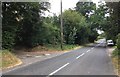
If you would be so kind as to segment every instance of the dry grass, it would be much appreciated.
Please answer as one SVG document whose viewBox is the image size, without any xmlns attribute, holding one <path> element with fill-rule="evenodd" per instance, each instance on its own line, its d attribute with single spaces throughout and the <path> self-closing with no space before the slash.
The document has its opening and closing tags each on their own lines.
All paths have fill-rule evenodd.
<svg viewBox="0 0 120 77">
<path fill-rule="evenodd" d="M 119 63 L 120 61 L 118 57 L 116 56 L 117 57 L 113 57 L 112 59 L 114 66 L 116 70 L 115 69 L 116 73 L 117 74 L 120 76 L 120 68 L 119 70 L 120 66 Z"/>
<path fill-rule="evenodd" d="M 35 47 L 32 49 L 30 50 L 33 51 L 61 51 L 72 50 L 76 48 L 77 47 L 81 47 L 78 45 L 63 45 L 63 50 L 62 50 L 60 45 L 54 45 L 54 46 L 49 44 L 44 46 L 39 46 Z"/>
<path fill-rule="evenodd" d="M 14 53 L 12 53 L 6 50 L 2 51 L 1 51 L 0 55 L 0 59 L 3 61 L 0 61 L 0 65 L 1 63 L 0 68 L 3 69 L 10 68 L 20 64 L 23 62 L 19 61 L 21 60 L 17 58 L 14 54 L 19 55 L 20 55 L 20 56 L 25 54 L 36 55 L 37 53 L 37 55 L 41 54 L 45 54 L 49 53 L 50 54 L 59 52 L 57 51 L 62 51 L 60 47 L 60 45 L 53 46 L 51 45 L 46 45 L 48 46 L 43 47 L 45 46 L 38 46 L 31 49 L 24 49 L 24 48 L 21 50 L 22 49 L 18 50 L 14 50 Z M 68 50 L 66 51 L 71 50 L 77 48 L 75 47 L 79 48 L 78 45 L 64 45 L 64 50 Z"/>
<path fill-rule="evenodd" d="M 23 63 L 19 60 L 21 59 L 19 59 L 12 53 L 6 50 L 2 51 L 1 51 L 0 55 L 1 53 L 0 58 L 2 58 L 2 61 L 0 61 L 0 68 L 3 69 L 9 68 L 20 64 Z"/>
<path fill-rule="evenodd" d="M 119 53 L 117 52 L 120 52 L 116 49 L 115 51 L 114 49 L 112 56 L 113 54 L 112 59 L 112 61 L 114 65 L 116 74 L 119 75 L 119 77 L 120 77 L 120 57 Z"/>
</svg>

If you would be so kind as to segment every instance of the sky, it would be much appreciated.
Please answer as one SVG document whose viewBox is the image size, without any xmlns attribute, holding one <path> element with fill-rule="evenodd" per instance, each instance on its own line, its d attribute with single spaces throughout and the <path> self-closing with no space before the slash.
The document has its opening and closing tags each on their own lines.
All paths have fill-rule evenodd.
<svg viewBox="0 0 120 77">
<path fill-rule="evenodd" d="M 50 12 L 52 13 L 46 13 L 47 15 L 45 16 L 52 16 L 54 12 L 57 16 L 58 15 L 60 14 L 60 2 L 61 0 L 49 0 L 49 1 L 51 4 Z M 62 7 L 63 11 L 64 11 L 70 8 L 73 8 L 77 5 L 75 4 L 80 0 L 62 0 L 62 6 L 63 8 Z M 97 4 L 95 5 L 98 5 L 98 1 L 100 0 L 91 0 L 95 3 Z M 104 33 L 102 31 L 98 30 L 98 32 L 99 34 Z"/>
<path fill-rule="evenodd" d="M 60 14 L 60 2 L 61 0 L 49 0 L 50 4 L 51 2 L 51 7 L 50 11 L 51 13 L 50 14 L 46 13 L 49 15 L 53 15 L 53 13 L 57 13 L 55 14 L 58 15 Z M 76 5 L 76 3 L 80 0 L 62 0 L 63 12 L 64 11 L 70 8 L 74 8 Z M 99 1 L 97 0 L 91 0 L 96 3 L 97 2 Z M 89 1 L 90 0 L 88 0 L 88 1 Z"/>
<path fill-rule="evenodd" d="M 62 3 L 63 11 L 69 9 L 70 8 L 74 8 L 76 4 L 79 0 L 62 0 Z M 57 14 L 60 13 L 60 0 L 50 0 L 51 4 L 51 11 L 57 13 Z"/>
</svg>

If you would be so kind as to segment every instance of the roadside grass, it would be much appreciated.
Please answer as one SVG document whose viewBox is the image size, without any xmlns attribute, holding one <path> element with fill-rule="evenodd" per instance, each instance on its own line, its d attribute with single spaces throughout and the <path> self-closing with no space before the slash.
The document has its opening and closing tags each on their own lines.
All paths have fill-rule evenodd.
<svg viewBox="0 0 120 77">
<path fill-rule="evenodd" d="M 50 45 L 46 45 L 46 46 L 48 49 L 49 50 L 54 50 L 61 51 L 62 50 L 60 45 L 53 45 L 55 46 Z M 64 44 L 63 47 L 63 51 L 66 50 L 70 50 L 75 48 L 79 46 L 77 45 L 70 45 Z"/>
<path fill-rule="evenodd" d="M 31 50 L 34 51 L 39 51 L 37 50 L 45 51 L 65 51 L 74 49 L 81 46 L 77 45 L 70 45 L 64 44 L 63 46 L 63 50 L 61 48 L 60 44 L 56 45 L 46 44 L 48 45 L 40 46 L 36 47 Z"/>
<path fill-rule="evenodd" d="M 112 55 L 113 57 L 118 56 L 120 56 L 120 50 L 117 49 L 117 48 L 113 51 Z"/>
<path fill-rule="evenodd" d="M 0 56 L 0 61 L 1 59 L 0 64 L 0 70 L 6 69 L 9 68 L 22 64 L 22 61 L 18 58 L 15 56 L 14 51 L 13 53 L 7 50 L 1 50 L 0 53 L 1 51 Z M 32 51 L 54 51 L 52 52 L 57 51 L 66 51 L 72 50 L 78 47 L 80 48 L 80 46 L 78 45 L 63 45 L 63 50 L 61 50 L 61 49 L 60 45 L 53 45 L 55 46 L 48 44 L 50 45 L 40 46 L 32 48 Z M 30 49 L 26 49 L 27 51 L 31 51 L 31 49 L 29 50 Z"/>
<path fill-rule="evenodd" d="M 120 76 L 120 50 L 117 49 L 117 48 L 113 51 L 112 55 L 112 59 L 114 66 L 116 68 L 115 72 L 116 71 L 119 76 Z"/>
<path fill-rule="evenodd" d="M 22 63 L 20 59 L 17 58 L 14 54 L 7 50 L 2 50 L 1 52 L 0 50 L 1 54 L 0 52 L 0 57 L 2 61 L 0 61 L 0 69 L 4 69 L 8 68 L 19 65 Z"/>
</svg>

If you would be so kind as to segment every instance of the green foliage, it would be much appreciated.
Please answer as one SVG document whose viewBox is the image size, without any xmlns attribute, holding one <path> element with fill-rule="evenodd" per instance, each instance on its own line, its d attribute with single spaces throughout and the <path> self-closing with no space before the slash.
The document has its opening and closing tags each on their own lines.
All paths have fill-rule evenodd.
<svg viewBox="0 0 120 77">
<path fill-rule="evenodd" d="M 51 44 L 46 44 L 45 47 L 49 50 L 55 51 L 53 50 L 57 51 L 61 51 L 61 49 L 60 44 L 58 44 L 54 46 Z M 73 43 L 73 45 L 67 44 L 63 44 L 63 50 L 70 50 L 74 48 L 78 47 L 78 45 L 74 45 Z"/>
<path fill-rule="evenodd" d="M 2 16 L 3 31 L 2 34 L 3 42 L 2 47 L 6 49 L 12 48 L 15 45 L 20 45 L 30 47 L 34 47 L 40 45 L 45 45 L 49 44 L 53 46 L 59 45 L 60 41 L 60 15 L 59 17 L 55 15 L 52 17 L 43 17 L 42 15 L 44 10 L 46 10 L 48 9 L 43 6 L 42 6 L 37 2 L 3 2 L 2 7 L 3 11 Z M 105 17 L 105 15 L 108 11 L 108 7 L 105 6 L 107 5 L 100 5 L 98 9 L 97 10 L 94 3 L 82 2 L 78 2 L 76 5 L 75 10 L 72 10 L 70 9 L 63 12 L 63 25 L 64 43 L 67 44 L 84 44 L 90 42 L 94 42 L 94 40 L 96 40 L 98 35 L 97 30 L 99 30 L 99 29 L 104 31 L 108 38 L 116 39 L 116 36 L 119 32 L 119 27 L 116 22 L 118 19 L 119 18 L 115 18 L 117 13 L 113 14 L 112 13 L 110 17 Z M 115 19 L 116 19 L 116 21 L 112 20 Z M 113 21 L 113 25 L 112 23 Z"/>
<path fill-rule="evenodd" d="M 114 56 L 118 56 L 119 55 L 120 57 L 120 50 L 118 50 L 117 48 L 113 51 L 112 55 Z"/>
<path fill-rule="evenodd" d="M 107 5 L 109 9 L 109 13 L 110 15 L 111 16 L 107 17 L 107 21 L 106 26 L 104 26 L 105 31 L 106 33 L 107 39 L 112 39 L 115 43 L 117 38 L 116 36 L 120 33 L 120 26 L 119 22 L 120 14 L 120 2 L 108 2 Z"/>
<path fill-rule="evenodd" d="M 63 20 L 64 24 L 64 31 L 65 43 L 68 44 L 74 44 L 75 42 L 75 38 L 77 31 L 78 33 L 79 28 L 82 28 L 80 27 L 85 25 L 85 17 L 80 14 L 77 14 L 79 13 L 70 9 L 68 10 L 66 10 L 63 14 L 63 18 L 64 22 Z"/>
<path fill-rule="evenodd" d="M 100 34 L 97 38 L 98 39 L 102 39 L 106 37 L 105 33 Z"/>
<path fill-rule="evenodd" d="M 75 43 L 78 44 L 84 44 L 88 42 L 89 32 L 89 31 L 88 27 L 82 26 L 77 30 L 77 32 L 75 38 Z"/>
<path fill-rule="evenodd" d="M 34 26 L 29 27 L 30 26 L 30 25 L 29 23 L 28 27 L 29 28 L 26 28 L 28 26 L 23 26 L 23 27 L 25 30 L 21 29 L 23 30 L 19 32 L 22 32 L 20 34 L 22 38 L 22 40 L 18 41 L 19 45 L 21 42 L 22 44 L 23 45 L 31 47 L 34 47 L 40 45 L 51 44 L 55 45 L 55 44 L 59 43 L 60 39 L 59 40 L 60 36 L 59 29 L 57 26 L 58 25 L 54 23 L 54 18 L 52 17 L 44 17 L 43 19 L 42 17 L 42 22 L 40 22 L 40 21 L 33 25 Z M 30 31 L 28 31 L 28 30 L 26 29 L 32 30 Z M 28 29 L 30 28 L 32 28 L 30 29 Z"/>
<path fill-rule="evenodd" d="M 21 13 L 23 14 L 22 17 L 23 18 L 20 22 L 19 30 L 17 32 L 18 36 L 17 34 L 17 40 L 16 41 L 17 43 L 15 44 L 21 45 L 19 44 L 24 45 L 30 47 L 32 47 L 38 45 L 37 40 L 35 37 L 36 36 L 36 32 L 38 31 L 40 25 L 37 24 L 41 24 L 40 17 L 39 13 L 41 12 L 39 3 L 35 2 L 37 3 L 24 3 L 20 5 L 25 7 L 21 7 L 22 11 Z"/>
<path fill-rule="evenodd" d="M 55 22 L 50 22 L 54 19 L 48 17 L 46 18 L 45 19 L 43 24 L 44 30 L 41 32 L 45 32 L 43 33 L 43 37 L 42 40 L 45 40 L 43 42 L 46 44 L 53 44 L 54 45 L 60 42 L 60 29 L 57 27 L 58 26 L 53 23 Z"/>
<path fill-rule="evenodd" d="M 96 8 L 95 4 L 91 2 L 92 3 L 86 2 L 78 2 L 76 5 L 76 10 L 79 14 L 83 14 L 82 15 L 87 18 L 86 19 L 85 23 L 87 24 L 83 25 L 82 26 L 80 30 L 79 28 L 76 39 L 76 43 L 81 44 L 83 44 L 87 42 L 94 42 L 94 40 L 96 40 L 98 35 L 97 30 L 98 27 L 99 29 L 99 23 L 101 23 L 99 20 L 103 21 L 100 19 L 101 15 L 96 14 L 98 13 L 98 9 L 97 11 Z"/>
<path fill-rule="evenodd" d="M 3 49 L 8 49 L 6 48 L 10 49 L 12 48 L 12 47 L 15 43 L 15 35 L 14 34 L 15 32 L 4 31 L 3 33 L 5 34 L 1 37 L 4 39 L 2 39 L 2 43 Z"/>
<path fill-rule="evenodd" d="M 41 27 L 40 27 L 42 24 L 42 20 L 40 14 L 42 14 L 42 10 L 47 10 L 47 8 L 43 8 L 39 3 L 40 2 L 3 2 L 2 5 L 2 17 L 3 15 L 2 20 L 3 20 L 2 23 L 2 29 L 3 27 L 2 32 L 3 30 L 2 34 L 2 38 L 3 40 L 2 44 L 2 48 L 9 49 L 10 49 L 15 45 L 22 45 L 26 46 L 31 47 L 38 45 L 40 42 L 41 44 L 41 40 L 39 41 L 40 36 L 39 38 L 37 34 L 38 33 Z"/>
<path fill-rule="evenodd" d="M 92 31 L 89 35 L 89 42 L 94 43 L 95 39 L 96 40 L 98 36 L 98 34 L 96 30 L 92 30 Z"/>
<path fill-rule="evenodd" d="M 18 23 L 16 19 L 16 18 L 18 15 L 14 13 L 16 11 L 12 8 L 15 8 L 16 4 L 17 3 L 13 4 L 12 2 L 10 6 L 9 3 L 2 3 L 2 17 L 3 15 L 2 20 L 2 48 L 5 49 L 3 48 L 8 48 L 8 49 L 12 48 L 15 43 L 16 32 L 17 30 Z M 9 6 L 10 7 L 7 6 L 8 4 Z"/>
<path fill-rule="evenodd" d="M 117 47 L 119 51 L 120 49 L 120 34 L 119 32 L 117 42 Z"/>
<path fill-rule="evenodd" d="M 88 14 L 94 10 L 96 9 L 96 7 L 94 3 L 92 2 L 79 2 L 75 5 L 77 6 L 75 7 L 77 12 L 81 13 L 81 14 L 87 18 L 90 16 Z"/>
</svg>

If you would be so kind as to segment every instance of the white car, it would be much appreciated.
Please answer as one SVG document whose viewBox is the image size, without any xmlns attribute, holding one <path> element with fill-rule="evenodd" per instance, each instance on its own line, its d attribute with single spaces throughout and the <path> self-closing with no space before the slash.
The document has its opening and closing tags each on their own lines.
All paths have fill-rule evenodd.
<svg viewBox="0 0 120 77">
<path fill-rule="evenodd" d="M 114 44 L 113 40 L 107 40 L 107 46 L 113 46 Z"/>
</svg>

